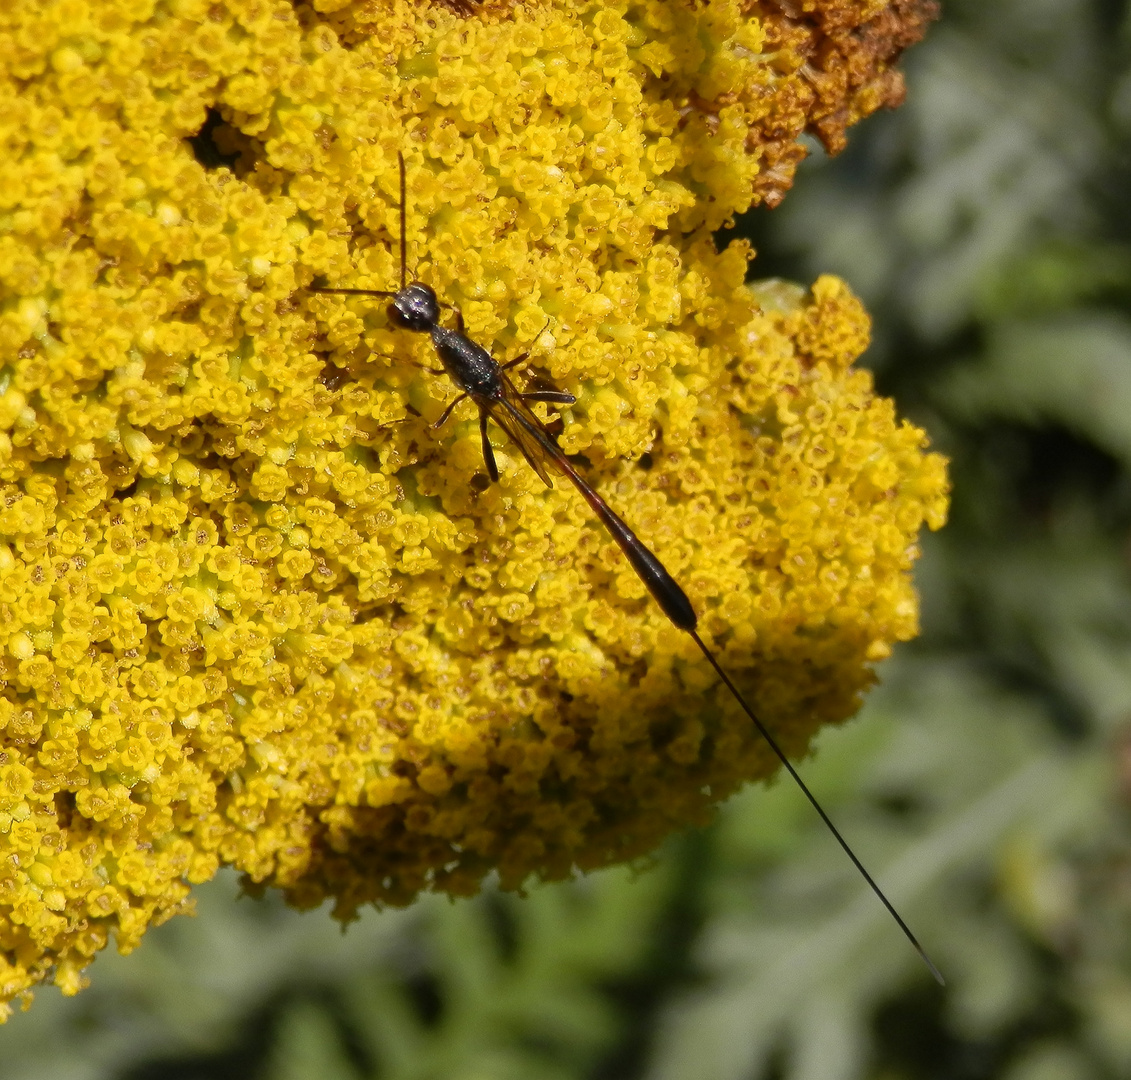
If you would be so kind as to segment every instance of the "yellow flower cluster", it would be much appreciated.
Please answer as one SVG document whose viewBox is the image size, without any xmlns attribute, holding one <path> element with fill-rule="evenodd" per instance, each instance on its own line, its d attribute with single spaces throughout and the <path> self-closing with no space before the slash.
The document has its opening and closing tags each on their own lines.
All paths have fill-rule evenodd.
<svg viewBox="0 0 1131 1080">
<path fill-rule="evenodd" d="M 797 133 L 849 120 L 892 97 L 891 58 L 925 16 L 926 4 L 807 0 L 798 23 L 741 0 L 630 0 L 443 6 L 399 0 L 316 0 L 299 15 L 287 0 L 41 0 L 0 10 L 0 941 L 0 1001 L 20 997 L 45 978 L 75 993 L 86 965 L 113 935 L 122 951 L 188 903 L 189 888 L 226 863 L 308 905 L 333 896 L 343 917 L 370 900 L 404 904 L 426 887 L 466 894 L 494 869 L 509 887 L 535 872 L 551 878 L 641 853 L 774 763 L 685 635 L 671 626 L 568 484 L 548 490 L 495 429 L 502 481 L 485 484 L 474 410 L 462 407 L 439 433 L 428 429 L 453 395 L 423 341 L 391 327 L 379 302 L 304 292 L 313 281 L 389 290 L 399 284 L 398 151 L 407 158 L 409 269 L 462 309 L 471 335 L 503 358 L 520 354 L 578 402 L 563 412 L 561 445 L 674 572 L 700 612 L 702 632 L 796 755 L 819 725 L 851 715 L 874 662 L 917 629 L 910 572 L 918 529 L 944 520 L 945 464 L 850 365 L 867 344 L 867 316 L 841 283 L 744 285 L 749 251 L 738 243 L 716 254 L 710 231 L 787 186 Z"/>
</svg>

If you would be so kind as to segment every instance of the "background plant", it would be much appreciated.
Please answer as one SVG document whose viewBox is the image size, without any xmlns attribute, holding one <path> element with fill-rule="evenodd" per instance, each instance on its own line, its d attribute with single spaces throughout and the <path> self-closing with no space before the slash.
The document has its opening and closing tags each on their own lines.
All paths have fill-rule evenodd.
<svg viewBox="0 0 1131 1080">
<path fill-rule="evenodd" d="M 924 545 L 924 637 L 898 650 L 859 722 L 823 738 L 805 773 L 947 972 L 950 988 L 938 992 L 793 791 L 781 784 L 732 799 L 713 827 L 671 842 L 654 866 L 605 872 L 518 898 L 492 895 L 456 904 L 430 899 L 405 912 L 367 912 L 342 938 L 328 918 L 290 912 L 273 899 L 232 904 L 237 882 L 225 877 L 201 890 L 200 918 L 169 923 L 128 960 L 102 957 L 94 987 L 67 1002 L 50 992 L 0 1032 L 0 1077 L 193 1077 L 790 1078 L 1118 1078 L 1131 1069 L 1131 983 L 1126 946 L 1131 879 L 1125 801 L 1131 782 L 1131 611 L 1127 567 L 1131 498 L 1131 256 L 1127 202 L 1131 24 L 1125 3 L 951 0 L 940 24 L 908 58 L 909 104 L 858 128 L 841 158 L 811 161 L 783 205 L 743 223 L 760 250 L 753 274 L 809 281 L 825 270 L 846 276 L 874 314 L 876 341 L 868 357 L 880 384 L 955 462 L 953 523 Z"/>
</svg>

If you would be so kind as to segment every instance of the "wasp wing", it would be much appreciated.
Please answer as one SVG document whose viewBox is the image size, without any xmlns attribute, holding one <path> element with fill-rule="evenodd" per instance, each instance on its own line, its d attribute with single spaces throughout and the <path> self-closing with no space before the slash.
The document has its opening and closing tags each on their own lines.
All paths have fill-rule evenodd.
<svg viewBox="0 0 1131 1080">
<path fill-rule="evenodd" d="M 522 399 L 510 381 L 505 379 L 506 393 L 502 398 L 497 399 L 488 406 L 489 415 L 517 447 L 536 474 L 549 488 L 554 486 L 546 470 L 544 462 L 564 456 L 543 424 Z"/>
</svg>

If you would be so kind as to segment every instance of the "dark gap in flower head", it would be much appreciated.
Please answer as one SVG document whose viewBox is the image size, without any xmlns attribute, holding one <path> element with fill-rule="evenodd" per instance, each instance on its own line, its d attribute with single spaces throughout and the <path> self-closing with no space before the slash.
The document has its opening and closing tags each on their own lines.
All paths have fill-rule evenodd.
<svg viewBox="0 0 1131 1080">
<path fill-rule="evenodd" d="M 349 372 L 330 361 L 326 361 L 318 380 L 329 392 L 335 392 L 353 380 Z"/>
<path fill-rule="evenodd" d="M 227 135 L 234 130 L 226 122 L 217 109 L 209 107 L 204 125 L 196 134 L 187 138 L 197 162 L 210 171 L 223 167 L 234 168 L 241 155 L 241 151 Z"/>
<path fill-rule="evenodd" d="M 651 749 L 661 754 L 680 733 L 681 729 L 680 723 L 675 716 L 669 715 L 652 723 L 649 732 Z M 637 677 L 642 678 L 646 671 L 646 665 L 640 663 L 631 666 L 639 669 Z M 631 673 L 631 669 L 626 665 L 623 673 Z"/>
<path fill-rule="evenodd" d="M 654 463 L 652 453 L 645 451 L 637 461 L 637 466 L 644 471 L 650 471 L 653 467 Z"/>
<path fill-rule="evenodd" d="M 56 791 L 54 798 L 57 825 L 61 829 L 66 829 L 70 827 L 76 808 L 75 794 L 69 790 Z"/>
<path fill-rule="evenodd" d="M 564 422 L 562 418 L 559 414 L 553 414 L 544 425 L 544 428 L 554 441 L 557 442 L 564 430 Z"/>
</svg>

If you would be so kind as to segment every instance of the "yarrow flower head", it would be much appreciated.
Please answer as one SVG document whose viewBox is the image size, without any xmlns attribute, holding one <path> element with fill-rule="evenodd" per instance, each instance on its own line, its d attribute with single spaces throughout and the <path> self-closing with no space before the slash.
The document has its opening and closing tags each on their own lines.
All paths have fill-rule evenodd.
<svg viewBox="0 0 1131 1080">
<path fill-rule="evenodd" d="M 574 491 L 547 487 L 495 429 L 501 481 L 486 484 L 473 408 L 430 430 L 454 394 L 422 340 L 391 325 L 380 302 L 310 293 L 312 283 L 389 290 L 399 285 L 398 153 L 406 158 L 409 270 L 462 310 L 470 335 L 503 360 L 529 351 L 528 364 L 577 401 L 561 413 L 560 445 L 684 584 L 706 637 L 793 754 L 802 754 L 816 729 L 852 715 L 879 659 L 917 631 L 911 571 L 919 528 L 944 521 L 945 465 L 852 364 L 868 343 L 868 317 L 841 281 L 746 284 L 747 246 L 717 250 L 711 235 L 756 201 L 774 204 L 788 188 L 806 130 L 837 150 L 847 125 L 902 93 L 892 62 L 934 12 L 921 0 L 812 0 L 793 6 L 746 0 L 597 0 L 439 5 L 407 0 L 318 0 L 301 11 L 281 0 L 45 0 L 0 11 L 0 840 L 0 998 L 11 1001 L 47 978 L 75 993 L 86 965 L 111 937 L 127 952 L 151 925 L 187 908 L 190 888 L 226 864 L 308 906 L 332 896 L 344 918 L 368 901 L 405 904 L 425 888 L 468 894 L 493 870 L 509 888 L 534 874 L 552 879 L 640 854 L 776 763 L 684 634 L 672 627 Z"/>
</svg>

